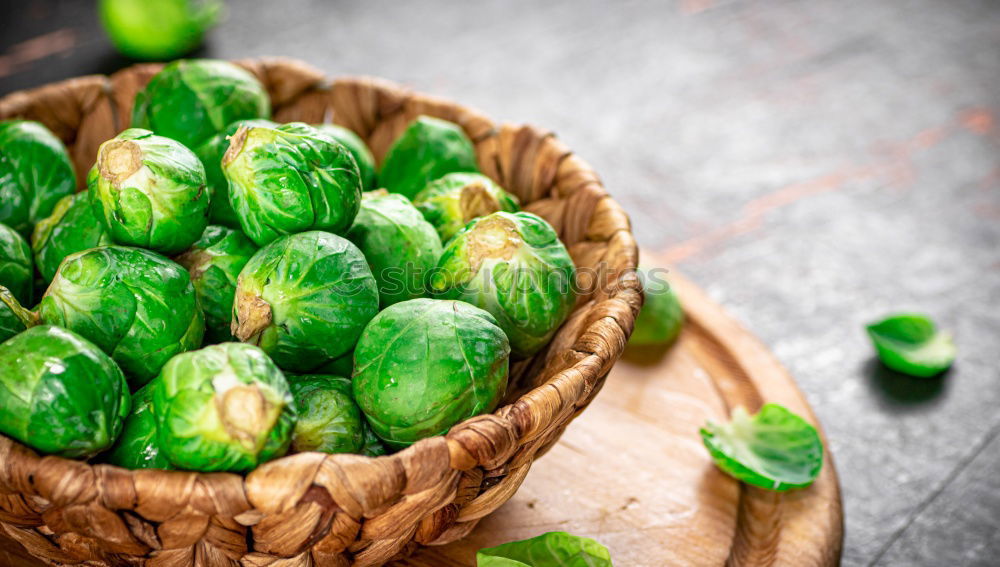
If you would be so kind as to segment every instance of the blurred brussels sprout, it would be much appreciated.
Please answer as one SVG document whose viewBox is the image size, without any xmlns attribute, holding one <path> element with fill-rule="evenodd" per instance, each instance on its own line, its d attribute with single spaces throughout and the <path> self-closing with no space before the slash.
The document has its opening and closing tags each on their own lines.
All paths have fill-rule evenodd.
<svg viewBox="0 0 1000 567">
<path fill-rule="evenodd" d="M 106 229 L 117 244 L 145 247 L 165 254 L 173 254 L 185 249 L 198 239 L 207 224 L 209 197 L 205 189 L 205 175 L 203 167 L 195 154 L 176 141 L 152 134 L 149 130 L 131 128 L 99 146 L 96 167 L 99 173 L 88 176 L 89 189 L 94 206 Z"/>
<path fill-rule="evenodd" d="M 174 356 L 166 365 L 154 383 L 153 398 L 153 413 L 156 419 L 160 449 L 174 466 L 184 469 L 202 471 L 248 471 L 268 460 L 282 456 L 287 452 L 296 420 L 296 410 L 286 379 L 269 357 L 257 347 L 239 343 L 225 343 Z"/>
<path fill-rule="evenodd" d="M 112 243 L 111 237 L 100 219 L 88 193 L 83 192 L 63 197 L 57 204 L 51 215 L 36 224 L 31 240 L 35 263 L 44 280 L 48 283 L 53 278 L 61 261 L 68 255 L 87 249 Z M 93 168 L 92 173 L 96 175 L 97 170 Z"/>
<path fill-rule="evenodd" d="M 107 34 L 118 51 L 130 58 L 144 60 L 168 60 L 184 55 L 200 45 L 206 31 L 215 25 L 224 6 L 220 0 L 100 0 L 99 5 L 100 20 Z"/>
<path fill-rule="evenodd" d="M 196 147 L 237 120 L 261 118 L 269 118 L 271 110 L 268 94 L 258 80 L 249 72 L 231 63 L 219 60 L 193 59 L 172 61 L 150 80 L 146 87 L 136 95 L 132 113 L 132 126 L 151 130 L 158 135 L 174 139 L 190 148 Z"/>
<path fill-rule="evenodd" d="M 363 190 L 368 191 L 376 189 L 375 167 L 375 160 L 371 151 L 360 137 L 348 128 L 333 124 L 316 124 L 312 126 L 344 146 L 352 155 L 359 170 Z"/>
<path fill-rule="evenodd" d="M 257 250 L 256 246 L 241 232 L 221 226 L 211 225 L 206 228 L 201 238 L 188 250 L 174 259 L 188 270 L 193 284 L 205 316 L 205 341 L 212 343 L 234 340 L 231 331 L 232 313 L 237 280 L 240 272 Z"/>
<path fill-rule="evenodd" d="M 684 318 L 683 310 L 677 297 L 666 278 L 666 270 L 640 268 L 639 274 L 643 283 L 645 299 L 642 309 L 636 319 L 633 332 L 629 340 L 629 344 L 638 346 L 664 344 L 674 341 L 680 333 Z"/>
<path fill-rule="evenodd" d="M 435 230 L 404 196 L 380 191 L 366 193 L 363 197 L 360 210 L 347 236 L 363 252 L 378 285 L 382 307 L 410 299 L 426 296 L 426 282 L 442 253 L 441 242 Z"/>
<path fill-rule="evenodd" d="M 164 364 L 174 355 L 200 346 L 204 331 L 204 318 L 188 273 L 178 264 L 147 250 L 118 246 L 103 246 L 76 253 L 64 259 L 37 309 L 42 321 L 69 329 L 91 341 L 111 356 L 127 374 L 133 388 L 138 388 L 153 378 Z"/>
<path fill-rule="evenodd" d="M 360 410 L 353 398 L 351 380 L 342 377 L 329 375 L 300 375 L 288 377 L 289 383 L 295 400 L 298 416 L 292 440 L 292 450 L 296 452 L 359 453 L 365 445 L 364 431 L 365 423 Z"/>
<path fill-rule="evenodd" d="M 24 331 L 37 323 L 37 315 L 23 307 L 11 293 L 7 288 L 0 285 L 0 342 L 6 341 L 7 339 Z"/>
<path fill-rule="evenodd" d="M 76 181 L 74 170 L 66 149 L 60 140 L 38 122 L 14 120 L 0 122 L 0 221 L 26 236 L 30 234 L 35 223 L 49 215 L 59 199 L 74 192 Z"/>
<path fill-rule="evenodd" d="M 90 456 L 110 447 L 122 429 L 123 422 L 130 409 L 129 390 L 122 372 L 114 362 L 96 346 L 73 332 L 57 327 L 45 325 L 31 328 L 0 344 L 0 431 L 43 453 L 73 458 Z"/>
<path fill-rule="evenodd" d="M 282 368 L 300 372 L 308 372 L 327 363 L 351 350 L 366 325 L 378 311 L 378 292 L 375 280 L 361 251 L 346 239 L 321 231 L 310 231 L 280 238 L 258 251 L 239 274 L 233 310 L 233 333 L 239 340 L 259 346 Z"/>
<path fill-rule="evenodd" d="M 375 317 L 365 329 L 356 347 L 353 386 L 355 398 L 375 433 L 391 447 L 401 448 L 427 437 L 443 434 L 460 421 L 493 410 L 507 389 L 509 346 L 507 338 L 491 314 L 464 302 L 426 299 L 415 299 L 390 306 Z"/>
<path fill-rule="evenodd" d="M 30 304 L 33 298 L 33 287 L 34 279 L 33 262 L 30 249 L 27 243 L 19 233 L 4 224 L 0 224 L 0 284 L 7 288 L 21 303 Z"/>
<path fill-rule="evenodd" d="M 223 173 L 229 181 L 230 201 L 247 236 L 262 246 L 283 235 L 314 229 L 337 233 L 346 233 L 358 211 L 361 194 L 360 174 L 353 158 L 346 148 L 328 136 L 303 123 L 290 123 L 274 128 L 240 128 L 233 137 L 222 162 Z"/>
<path fill-rule="evenodd" d="M 430 280 L 431 291 L 442 297 L 465 301 L 488 311 L 495 316 L 510 340 L 512 350 L 517 357 L 529 357 L 546 344 L 571 311 L 575 300 L 573 286 L 575 274 L 573 262 L 554 230 L 548 223 L 533 214 L 497 212 L 473 221 L 450 242 Z"/>
<path fill-rule="evenodd" d="M 411 199 L 431 181 L 453 172 L 478 172 L 474 147 L 460 127 L 450 122 L 426 116 L 421 116 L 414 120 L 388 150 L 379 173 L 379 184 L 390 191 L 401 194 Z"/>
<path fill-rule="evenodd" d="M 426 220 L 435 226 L 442 241 L 446 243 L 469 222 L 476 218 L 500 211 L 513 213 L 520 210 L 517 199 L 484 175 L 477 173 L 459 173 L 449 174 L 431 182 L 414 198 L 413 203 L 424 216 Z"/>
<path fill-rule="evenodd" d="M 230 124 L 222 131 L 214 135 L 194 149 L 205 169 L 207 185 L 210 195 L 210 202 L 209 219 L 211 223 L 223 225 L 233 228 L 239 228 L 239 220 L 230 203 L 229 196 L 228 182 L 223 173 L 221 163 L 224 155 L 229 146 L 229 140 L 241 126 L 276 128 L 280 124 L 264 119 L 238 120 Z"/>
<path fill-rule="evenodd" d="M 131 396 L 132 410 L 125 421 L 121 435 L 106 457 L 108 463 L 130 469 L 159 469 L 168 470 L 174 468 L 162 453 L 159 447 L 155 418 L 152 411 L 152 395 L 155 381 L 143 387 Z"/>
</svg>

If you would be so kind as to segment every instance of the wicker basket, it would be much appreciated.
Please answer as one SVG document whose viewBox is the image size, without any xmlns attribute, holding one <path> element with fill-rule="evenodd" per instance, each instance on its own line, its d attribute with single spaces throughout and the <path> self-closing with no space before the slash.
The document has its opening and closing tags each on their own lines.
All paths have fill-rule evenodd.
<svg viewBox="0 0 1000 567">
<path fill-rule="evenodd" d="M 474 142 L 481 170 L 520 198 L 526 209 L 545 218 L 556 228 L 578 267 L 578 282 L 583 290 L 572 315 L 545 350 L 511 368 L 511 387 L 504 404 L 496 412 L 464 421 L 444 436 L 426 439 L 397 454 L 373 459 L 354 455 L 298 454 L 267 463 L 247 475 L 132 470 L 37 455 L 24 446 L 0 435 L 0 537 L 17 541 L 32 555 L 55 564 L 179 566 L 377 566 L 423 545 L 440 545 L 459 539 L 515 493 L 533 462 L 557 440 L 567 424 L 589 404 L 623 350 L 642 300 L 636 275 L 637 251 L 626 214 L 606 193 L 594 171 L 549 133 L 530 126 L 497 125 L 482 114 L 449 101 L 413 93 L 394 84 L 371 78 L 328 79 L 316 70 L 292 60 L 266 59 L 236 62 L 260 78 L 270 94 L 276 121 L 334 122 L 352 129 L 368 142 L 378 160 L 411 120 L 422 113 L 458 123 Z M 66 143 L 81 181 L 93 163 L 99 145 L 129 125 L 133 96 L 160 67 L 140 64 L 109 76 L 87 76 L 12 94 L 0 100 L 0 119 L 23 118 L 41 121 Z"/>
</svg>

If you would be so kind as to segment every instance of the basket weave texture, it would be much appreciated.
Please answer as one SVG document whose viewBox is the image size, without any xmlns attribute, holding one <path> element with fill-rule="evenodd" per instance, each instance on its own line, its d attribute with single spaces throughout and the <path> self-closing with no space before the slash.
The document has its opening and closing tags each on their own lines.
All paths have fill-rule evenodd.
<svg viewBox="0 0 1000 567">
<path fill-rule="evenodd" d="M 624 348 L 643 298 L 636 274 L 637 250 L 626 214 L 606 193 L 594 171 L 548 132 L 530 126 L 498 125 L 478 112 L 446 100 L 418 94 L 380 79 L 353 77 L 332 80 L 300 62 L 283 59 L 256 59 L 235 62 L 257 76 L 271 95 L 275 121 L 333 122 L 348 127 L 367 141 L 378 161 L 413 118 L 425 114 L 458 123 L 474 142 L 481 171 L 518 196 L 526 210 L 542 216 L 555 227 L 578 268 L 579 299 L 572 314 L 547 348 L 531 359 L 513 364 L 508 397 L 496 412 L 466 420 L 443 436 L 426 439 L 394 455 L 373 458 L 354 455 L 298 454 L 267 463 L 248 475 L 147 470 L 131 471 L 112 466 L 40 456 L 18 443 L 0 435 L 0 535 L 18 542 L 33 556 L 54 564 L 177 566 L 377 566 L 425 545 L 441 545 L 462 538 L 483 518 L 511 498 L 527 474 L 531 463 L 555 443 L 568 423 L 589 404 Z M 23 118 L 42 122 L 67 144 L 80 181 L 95 161 L 98 145 L 129 126 L 133 97 L 161 66 L 137 65 L 111 75 L 77 78 L 10 95 L 0 100 L 0 119 Z"/>
</svg>

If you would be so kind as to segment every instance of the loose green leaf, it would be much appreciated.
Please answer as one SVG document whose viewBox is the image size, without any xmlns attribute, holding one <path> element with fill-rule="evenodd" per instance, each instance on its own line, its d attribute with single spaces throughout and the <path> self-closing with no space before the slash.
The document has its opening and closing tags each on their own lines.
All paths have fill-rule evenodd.
<svg viewBox="0 0 1000 567">
<path fill-rule="evenodd" d="M 640 268 L 640 274 L 644 288 L 645 301 L 639 315 L 636 320 L 633 332 L 628 343 L 632 345 L 656 345 L 669 344 L 677 338 L 683 325 L 684 317 L 683 310 L 677 297 L 665 277 L 666 270 L 650 270 Z"/>
<path fill-rule="evenodd" d="M 565 532 L 550 532 L 530 539 L 512 542 L 495 547 L 480 550 L 477 554 L 477 567 L 613 567 L 608 549 L 593 539 L 571 535 Z"/>
<path fill-rule="evenodd" d="M 756 415 L 750 416 L 743 407 L 738 407 L 733 411 L 730 423 L 718 424 L 710 422 L 701 430 L 702 439 L 718 467 L 731 476 L 745 483 L 776 491 L 807 487 L 817 478 L 823 463 L 823 446 L 816 429 L 802 418 L 777 404 L 765 404 Z"/>
<path fill-rule="evenodd" d="M 892 316 L 867 326 L 867 331 L 875 347 L 881 361 L 889 368 L 916 377 L 932 377 L 948 369 L 952 364 L 956 356 L 956 348 L 949 333 L 937 330 L 935 324 L 928 316 L 917 314 L 901 314 Z"/>
</svg>

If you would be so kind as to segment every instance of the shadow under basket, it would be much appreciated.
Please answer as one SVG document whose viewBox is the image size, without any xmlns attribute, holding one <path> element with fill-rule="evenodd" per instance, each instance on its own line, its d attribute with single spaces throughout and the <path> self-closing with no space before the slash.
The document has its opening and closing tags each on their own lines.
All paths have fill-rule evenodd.
<svg viewBox="0 0 1000 567">
<path fill-rule="evenodd" d="M 515 494 L 533 462 L 555 443 L 568 423 L 588 406 L 624 348 L 643 299 L 635 271 L 638 253 L 626 213 L 608 196 L 595 172 L 550 133 L 531 126 L 497 125 L 479 112 L 446 100 L 414 93 L 393 83 L 361 76 L 332 79 L 299 62 L 281 59 L 255 59 L 235 62 L 257 76 L 270 94 L 275 121 L 332 122 L 347 127 L 366 140 L 379 162 L 394 139 L 420 114 L 458 123 L 474 143 L 480 170 L 518 197 L 527 211 L 540 215 L 555 227 L 577 265 L 579 297 L 572 314 L 547 347 L 531 359 L 512 364 L 509 395 L 497 411 L 458 423 L 446 435 L 426 439 L 396 454 L 375 458 L 343 454 L 303 453 L 268 462 L 247 475 L 127 469 L 40 455 L 0 435 L 0 539 L 17 541 L 31 556 L 55 564 L 176 566 L 362 566 L 382 564 L 422 546 L 446 544 L 460 538 Z M 129 126 L 133 97 L 162 66 L 136 65 L 109 76 L 86 76 L 11 94 L 0 100 L 0 119 L 22 118 L 41 122 L 66 143 L 80 181 L 95 161 L 98 146 Z"/>
</svg>

